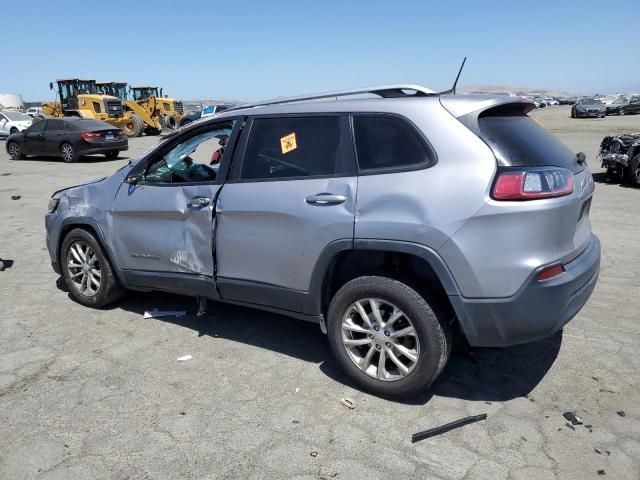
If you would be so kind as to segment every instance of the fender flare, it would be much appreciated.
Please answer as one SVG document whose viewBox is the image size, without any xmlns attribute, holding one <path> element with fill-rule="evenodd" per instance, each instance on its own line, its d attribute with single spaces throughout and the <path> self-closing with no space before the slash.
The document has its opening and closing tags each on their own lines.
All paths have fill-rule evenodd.
<svg viewBox="0 0 640 480">
<path fill-rule="evenodd" d="M 125 280 L 117 263 L 114 255 L 105 239 L 104 235 L 101 228 L 96 220 L 90 217 L 68 217 L 63 220 L 60 226 L 60 231 L 61 233 L 58 239 L 58 243 L 56 249 L 56 256 L 59 266 L 61 261 L 61 249 L 64 238 L 62 232 L 66 230 L 70 230 L 76 227 L 90 227 L 97 236 L 97 239 L 104 251 L 117 277 L 121 284 L 125 285 Z"/>
<path fill-rule="evenodd" d="M 322 288 L 329 267 L 337 255 L 347 250 L 376 250 L 403 253 L 413 255 L 422 259 L 430 265 L 441 283 L 445 292 L 450 299 L 460 296 L 460 291 L 447 265 L 436 251 L 428 247 L 416 243 L 393 240 L 365 239 L 357 239 L 353 241 L 349 239 L 333 241 L 321 253 L 314 268 L 311 279 L 308 298 L 304 306 L 304 313 L 315 315 L 322 315 Z M 451 301 L 457 311 L 455 302 Z"/>
</svg>

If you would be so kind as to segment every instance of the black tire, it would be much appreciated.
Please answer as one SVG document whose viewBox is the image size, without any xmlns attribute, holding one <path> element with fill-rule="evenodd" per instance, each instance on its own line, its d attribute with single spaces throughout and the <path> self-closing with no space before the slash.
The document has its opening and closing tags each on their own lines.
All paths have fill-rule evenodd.
<svg viewBox="0 0 640 480">
<path fill-rule="evenodd" d="M 640 186 L 640 154 L 636 154 L 631 160 L 625 170 L 626 177 L 629 183 L 636 186 Z"/>
<path fill-rule="evenodd" d="M 573 109 L 571 111 L 571 118 L 576 118 L 576 115 Z"/>
<path fill-rule="evenodd" d="M 60 147 L 60 151 L 63 161 L 67 163 L 76 163 L 79 157 L 74 147 L 69 142 L 63 142 Z"/>
<path fill-rule="evenodd" d="M 120 285 L 118 280 L 114 273 L 109 261 L 106 257 L 100 244 L 91 233 L 83 229 L 76 228 L 70 231 L 65 237 L 62 243 L 59 260 L 63 277 L 66 285 L 71 296 L 74 300 L 83 305 L 94 308 L 101 308 L 110 304 L 118 299 L 124 294 L 124 290 Z M 94 294 L 86 294 L 81 291 L 71 278 L 71 274 L 69 263 L 69 259 L 74 258 L 69 249 L 78 242 L 83 243 L 92 249 L 95 254 L 100 272 L 100 284 Z"/>
<path fill-rule="evenodd" d="M 12 160 L 21 160 L 25 158 L 25 156 L 22 152 L 22 150 L 20 146 L 17 142 L 13 141 L 11 141 L 7 144 L 6 148 Z"/>
<path fill-rule="evenodd" d="M 328 339 L 331 350 L 342 367 L 351 378 L 364 389 L 382 397 L 399 399 L 411 397 L 424 391 L 434 382 L 447 363 L 451 350 L 451 338 L 448 324 L 444 324 L 444 318 L 439 319 L 430 304 L 415 290 L 404 283 L 387 277 L 375 276 L 363 276 L 350 281 L 340 288 L 331 301 L 327 316 Z M 394 381 L 379 380 L 362 371 L 352 359 L 343 343 L 342 332 L 342 319 L 355 302 L 367 298 L 376 298 L 397 306 L 411 321 L 416 332 L 420 347 L 417 360 L 407 375 Z"/>
<path fill-rule="evenodd" d="M 167 130 L 172 130 L 176 129 L 176 122 L 175 117 L 171 116 L 165 116 L 162 121 L 163 123 L 164 128 L 169 129 Z"/>
<path fill-rule="evenodd" d="M 120 152 L 118 151 L 112 151 L 105 153 L 106 160 L 113 160 L 118 158 Z"/>
<path fill-rule="evenodd" d="M 131 114 L 130 119 L 131 121 L 127 123 L 123 129 L 129 138 L 140 137 L 144 132 L 144 124 L 142 120 L 135 114 Z"/>
</svg>

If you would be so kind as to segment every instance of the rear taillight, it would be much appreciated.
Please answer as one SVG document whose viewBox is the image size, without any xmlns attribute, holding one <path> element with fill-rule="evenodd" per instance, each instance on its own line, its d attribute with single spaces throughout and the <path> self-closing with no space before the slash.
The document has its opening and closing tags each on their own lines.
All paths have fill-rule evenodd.
<svg viewBox="0 0 640 480">
<path fill-rule="evenodd" d="M 492 197 L 496 200 L 509 201 L 530 200 L 559 197 L 571 194 L 573 190 L 573 173 L 569 170 L 558 167 L 532 167 L 528 168 L 512 168 L 499 170 L 492 191 Z"/>
<path fill-rule="evenodd" d="M 98 133 L 87 132 L 85 132 L 81 134 L 81 137 L 86 140 L 89 139 L 98 138 L 102 135 Z"/>
<path fill-rule="evenodd" d="M 124 131 L 120 130 L 117 133 L 117 137 L 120 138 L 122 138 L 126 136 L 126 133 Z"/>
</svg>

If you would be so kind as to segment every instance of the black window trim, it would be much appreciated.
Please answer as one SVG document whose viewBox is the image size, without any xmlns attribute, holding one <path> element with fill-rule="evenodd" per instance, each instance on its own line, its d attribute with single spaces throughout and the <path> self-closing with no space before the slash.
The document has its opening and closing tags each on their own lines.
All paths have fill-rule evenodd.
<svg viewBox="0 0 640 480">
<path fill-rule="evenodd" d="M 230 170 L 228 180 L 224 183 L 257 183 L 282 181 L 305 180 L 332 178 L 348 178 L 357 176 L 357 170 L 355 158 L 355 151 L 348 112 L 315 112 L 301 113 L 297 113 L 291 113 L 252 115 L 248 117 L 246 128 L 243 129 L 242 135 Z M 349 165 L 350 171 L 341 173 L 333 174 L 255 179 L 244 179 L 240 178 L 243 162 L 244 164 L 246 149 L 252 132 L 254 120 L 259 119 L 298 118 L 308 118 L 311 117 L 339 117 L 339 123 L 340 133 L 348 135 L 342 146 L 346 161 Z"/>
<path fill-rule="evenodd" d="M 194 182 L 167 183 L 161 182 L 150 182 L 143 180 L 138 181 L 136 185 L 141 185 L 159 187 L 173 187 L 207 185 L 221 185 L 225 183 L 225 178 L 227 174 L 235 146 L 243 125 L 243 116 L 234 117 L 216 119 L 188 130 L 169 139 L 167 143 L 152 151 L 140 161 L 128 175 L 129 176 L 142 175 L 146 170 L 148 165 L 165 154 L 179 143 L 205 132 L 214 129 L 217 125 L 233 123 L 233 128 L 220 163 L 220 167 L 216 179 L 212 181 Z"/>
<path fill-rule="evenodd" d="M 436 151 L 424 134 L 411 119 L 401 114 L 386 112 L 352 112 L 350 115 L 350 125 L 353 148 L 358 169 L 358 176 L 380 175 L 385 174 L 417 171 L 431 168 L 437 165 L 438 161 L 438 157 Z M 361 169 L 359 165 L 354 126 L 354 117 L 395 118 L 404 123 L 408 128 L 412 129 L 422 143 L 427 153 L 427 160 L 413 165 L 383 168 Z"/>
</svg>

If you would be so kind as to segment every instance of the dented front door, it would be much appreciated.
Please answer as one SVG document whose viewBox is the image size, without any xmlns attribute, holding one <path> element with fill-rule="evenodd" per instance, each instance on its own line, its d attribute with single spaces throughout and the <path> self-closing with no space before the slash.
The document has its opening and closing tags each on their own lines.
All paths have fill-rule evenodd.
<svg viewBox="0 0 640 480">
<path fill-rule="evenodd" d="M 213 204 L 220 186 L 214 184 L 180 185 L 131 185 L 123 183 L 117 193 L 110 216 L 111 242 L 119 267 L 126 270 L 195 274 L 213 276 L 212 234 L 214 226 L 213 221 Z"/>
</svg>

